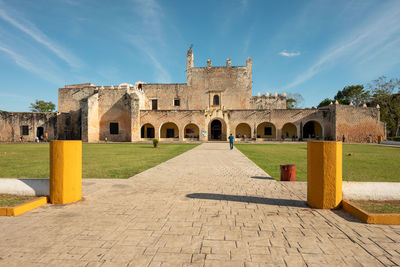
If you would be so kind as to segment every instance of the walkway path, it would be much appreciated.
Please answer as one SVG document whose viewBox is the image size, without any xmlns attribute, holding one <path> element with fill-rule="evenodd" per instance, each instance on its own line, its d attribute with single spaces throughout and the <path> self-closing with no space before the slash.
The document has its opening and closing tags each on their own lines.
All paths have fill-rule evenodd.
<svg viewBox="0 0 400 267">
<path fill-rule="evenodd" d="M 391 265 L 400 264 L 400 227 L 368 225 L 354 221 L 343 213 L 310 209 L 305 204 L 305 188 L 292 183 L 281 183 L 268 179 L 268 175 L 235 149 L 230 151 L 227 144 L 204 143 L 194 149 L 127 180 L 94 180 L 88 179 L 84 181 L 84 201 L 66 206 L 48 205 L 18 217 L 0 217 L 0 266 L 7 266 L 124 266 L 128 265 L 137 266 L 258 266 L 345 265 Z"/>
</svg>

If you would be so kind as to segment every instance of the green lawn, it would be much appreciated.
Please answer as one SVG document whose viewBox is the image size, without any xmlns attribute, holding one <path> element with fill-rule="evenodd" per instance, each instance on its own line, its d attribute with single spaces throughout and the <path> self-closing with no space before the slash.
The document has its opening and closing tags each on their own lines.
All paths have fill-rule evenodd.
<svg viewBox="0 0 400 267">
<path fill-rule="evenodd" d="M 357 201 L 353 200 L 352 202 L 360 207 L 364 210 L 370 213 L 395 213 L 400 214 L 400 202 L 399 200 L 385 201 L 365 201 L 359 200 Z"/>
<path fill-rule="evenodd" d="M 22 196 L 16 195 L 0 194 L 0 207 L 14 207 L 24 203 L 29 202 L 38 198 L 39 197 L 31 196 Z"/>
<path fill-rule="evenodd" d="M 83 144 L 83 178 L 127 178 L 132 176 L 157 165 L 197 146 L 197 144 L 159 144 L 158 148 L 154 149 L 152 144 L 135 144 L 129 143 L 119 144 L 112 144 Z M 49 144 L 0 144 L 0 177 L 13 178 L 49 178 Z"/>
<path fill-rule="evenodd" d="M 343 144 L 343 180 L 348 181 L 368 181 L 391 182 L 400 182 L 400 148 L 361 144 Z M 236 144 L 235 146 L 250 159 L 270 175 L 278 181 L 280 178 L 280 165 L 291 164 L 296 164 L 296 181 L 307 181 L 307 144 Z"/>
</svg>

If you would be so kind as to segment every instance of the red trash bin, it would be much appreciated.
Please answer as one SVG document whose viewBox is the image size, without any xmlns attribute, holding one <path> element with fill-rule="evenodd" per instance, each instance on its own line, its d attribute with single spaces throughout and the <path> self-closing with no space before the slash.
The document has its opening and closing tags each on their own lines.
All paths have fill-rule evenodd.
<svg viewBox="0 0 400 267">
<path fill-rule="evenodd" d="M 295 181 L 296 169 L 296 165 L 280 165 L 280 170 L 281 176 L 280 180 L 283 181 Z"/>
</svg>

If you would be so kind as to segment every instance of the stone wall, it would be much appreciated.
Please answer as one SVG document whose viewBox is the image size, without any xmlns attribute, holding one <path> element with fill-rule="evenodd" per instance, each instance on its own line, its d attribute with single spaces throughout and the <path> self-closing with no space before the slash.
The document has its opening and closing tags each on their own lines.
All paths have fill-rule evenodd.
<svg viewBox="0 0 400 267">
<path fill-rule="evenodd" d="M 79 140 L 82 138 L 82 117 L 81 110 L 86 104 L 88 97 L 94 94 L 97 89 L 95 85 L 88 83 L 87 84 L 73 85 L 66 85 L 65 88 L 59 88 L 58 97 L 58 111 L 60 114 L 60 118 L 57 125 L 58 133 L 58 139 Z"/>
<path fill-rule="evenodd" d="M 370 107 L 359 107 L 343 105 L 331 105 L 335 109 L 336 115 L 336 140 L 342 140 L 344 134 L 346 142 L 369 143 L 374 142 L 372 143 L 377 143 L 377 136 L 385 136 L 385 128 L 384 124 L 380 120 L 380 116 L 379 109 Z"/>
<path fill-rule="evenodd" d="M 46 132 L 48 141 L 56 139 L 57 135 L 57 113 L 53 112 L 0 112 L 0 142 L 19 142 L 21 135 L 24 142 L 34 142 L 35 139 L 38 133 L 38 127 L 43 127 L 43 139 L 46 139 Z M 23 136 L 23 128 L 27 126 L 28 134 Z"/>
<path fill-rule="evenodd" d="M 286 97 L 282 95 L 273 96 L 269 95 L 261 95 L 257 96 L 252 96 L 250 99 L 250 107 L 253 109 L 286 109 Z"/>
</svg>

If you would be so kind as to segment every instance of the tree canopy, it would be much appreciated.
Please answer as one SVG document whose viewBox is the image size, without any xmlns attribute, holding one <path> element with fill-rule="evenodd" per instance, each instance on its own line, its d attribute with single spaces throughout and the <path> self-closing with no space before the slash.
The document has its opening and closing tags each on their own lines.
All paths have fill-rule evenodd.
<svg viewBox="0 0 400 267">
<path fill-rule="evenodd" d="M 330 104 L 331 102 L 333 103 L 336 101 L 329 98 L 325 98 L 325 99 L 321 101 L 317 107 L 319 108 L 320 107 L 326 106 Z"/>
<path fill-rule="evenodd" d="M 301 94 L 297 93 L 289 93 L 287 96 L 286 103 L 286 107 L 287 109 L 291 109 L 300 108 L 302 105 L 304 101 L 304 99 Z"/>
<path fill-rule="evenodd" d="M 31 105 L 30 108 L 32 112 L 51 112 L 55 111 L 55 104 L 50 101 L 47 102 L 43 100 L 36 100 L 35 102 L 30 104 Z"/>
<path fill-rule="evenodd" d="M 371 105 L 375 105 L 379 104 L 380 108 L 380 113 L 381 121 L 385 122 L 388 135 L 393 136 L 395 135 L 400 121 L 400 79 L 393 79 L 387 80 L 386 76 L 382 76 L 367 85 L 371 92 Z"/>
<path fill-rule="evenodd" d="M 388 135 L 393 137 L 396 133 L 400 122 L 400 79 L 396 79 L 396 78 L 388 80 L 385 76 L 382 76 L 367 85 L 368 90 L 364 89 L 364 85 L 352 85 L 344 87 L 343 89 L 338 91 L 334 99 L 326 98 L 319 103 L 318 107 L 326 106 L 333 102 L 338 101 L 338 103 L 347 105 L 351 102 L 356 106 L 360 106 L 366 102 L 369 106 L 373 106 L 380 105 L 380 120 L 385 123 Z"/>
</svg>

